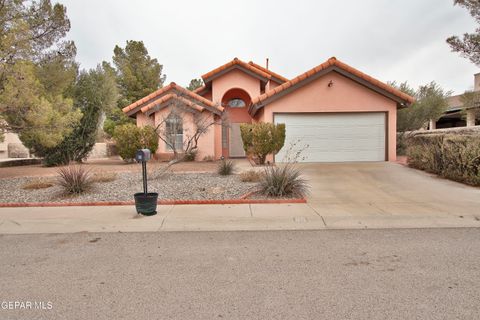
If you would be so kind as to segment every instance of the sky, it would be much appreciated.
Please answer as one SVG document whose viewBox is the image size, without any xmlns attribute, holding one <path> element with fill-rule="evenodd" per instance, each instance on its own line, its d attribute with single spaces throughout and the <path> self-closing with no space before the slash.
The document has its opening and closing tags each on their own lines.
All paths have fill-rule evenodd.
<svg viewBox="0 0 480 320">
<path fill-rule="evenodd" d="M 126 0 L 56 0 L 66 6 L 72 27 L 67 37 L 75 41 L 77 48 L 77 59 L 83 68 L 93 68 L 103 60 L 111 61 L 114 45 L 125 46 L 127 40 L 143 40 L 151 56 L 163 64 L 168 83 L 173 81 L 186 87 L 189 81 L 237 57 L 245 61 L 252 60 L 263 66 L 268 56 L 271 70 L 291 79 L 323 62 L 332 56 L 382 81 L 408 81 L 413 87 L 435 81 L 448 91 L 458 94 L 473 88 L 473 74 L 480 72 L 479 68 L 458 54 L 451 51 L 445 39 L 450 36 L 475 31 L 476 23 L 466 9 L 453 5 L 453 0 L 346 0 L 342 1 L 306 0 L 243 0 L 239 1 L 221 0 L 172 0 L 168 1 Z"/>
</svg>

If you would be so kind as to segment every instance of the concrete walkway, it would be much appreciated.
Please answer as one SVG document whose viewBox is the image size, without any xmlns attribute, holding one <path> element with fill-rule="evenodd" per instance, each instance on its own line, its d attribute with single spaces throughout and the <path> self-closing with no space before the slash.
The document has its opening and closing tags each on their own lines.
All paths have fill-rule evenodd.
<svg viewBox="0 0 480 320">
<path fill-rule="evenodd" d="M 322 213 L 308 204 L 262 204 L 220 205 L 191 205 L 159 206 L 157 215 L 150 217 L 137 215 L 133 206 L 102 207 L 0 208 L 0 234 L 59 233 L 90 232 L 145 232 L 168 231 L 220 231 L 243 230 L 308 230 L 331 229 L 400 228 L 472 227 L 480 227 L 480 214 L 460 215 L 441 212 L 434 214 L 425 214 L 412 212 L 408 214 L 379 214 L 373 211 L 371 215 L 362 210 L 359 215 L 330 215 L 326 212 Z"/>
</svg>

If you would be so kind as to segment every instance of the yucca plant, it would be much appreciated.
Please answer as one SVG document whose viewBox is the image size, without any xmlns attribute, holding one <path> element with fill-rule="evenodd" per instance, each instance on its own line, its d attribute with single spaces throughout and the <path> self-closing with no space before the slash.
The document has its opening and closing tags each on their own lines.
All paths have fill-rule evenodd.
<svg viewBox="0 0 480 320">
<path fill-rule="evenodd" d="M 289 163 L 284 165 L 267 167 L 259 183 L 261 193 L 268 196 L 277 197 L 292 196 L 303 197 L 307 195 L 310 187 L 308 183 L 301 175 L 300 171 L 294 165 Z"/>
<path fill-rule="evenodd" d="M 92 176 L 90 170 L 83 166 L 79 165 L 71 165 L 62 167 L 57 170 L 58 175 L 57 180 L 57 184 L 62 187 L 67 194 L 80 194 L 84 192 L 90 188 L 93 182 Z"/>
<path fill-rule="evenodd" d="M 218 174 L 221 175 L 229 175 L 233 173 L 235 169 L 235 165 L 233 161 L 229 160 L 222 159 L 218 166 L 217 171 Z"/>
</svg>

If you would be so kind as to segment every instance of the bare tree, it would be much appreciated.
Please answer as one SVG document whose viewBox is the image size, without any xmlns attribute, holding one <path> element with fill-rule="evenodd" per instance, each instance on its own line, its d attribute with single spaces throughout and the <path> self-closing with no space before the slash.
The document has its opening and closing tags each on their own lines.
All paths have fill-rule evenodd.
<svg viewBox="0 0 480 320">
<path fill-rule="evenodd" d="M 216 113 L 211 112 L 201 105 L 194 102 L 184 94 L 178 92 L 168 99 L 167 112 L 162 112 L 163 116 L 156 121 L 155 130 L 160 140 L 164 142 L 168 149 L 172 151 L 174 156 L 170 163 L 174 164 L 185 160 L 185 157 L 197 154 L 199 139 L 216 126 L 227 127 L 229 126 L 227 114 L 225 111 Z M 190 124 L 185 127 L 185 119 L 192 119 L 186 123 Z"/>
</svg>

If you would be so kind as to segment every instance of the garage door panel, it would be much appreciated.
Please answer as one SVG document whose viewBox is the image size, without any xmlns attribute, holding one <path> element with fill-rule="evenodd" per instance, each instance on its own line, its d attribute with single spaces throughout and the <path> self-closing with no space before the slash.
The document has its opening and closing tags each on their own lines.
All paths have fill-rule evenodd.
<svg viewBox="0 0 480 320">
<path fill-rule="evenodd" d="M 281 162 L 285 158 L 285 154 L 291 144 L 297 142 L 297 149 L 308 147 L 303 151 L 304 162 L 332 162 L 355 161 L 385 161 L 385 113 L 341 113 L 331 114 L 314 113 L 312 114 L 275 114 L 275 123 L 286 123 L 286 139 L 284 148 L 277 154 L 276 159 Z"/>
</svg>

